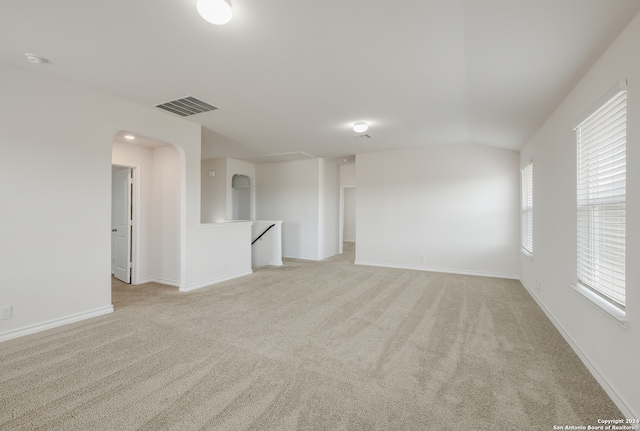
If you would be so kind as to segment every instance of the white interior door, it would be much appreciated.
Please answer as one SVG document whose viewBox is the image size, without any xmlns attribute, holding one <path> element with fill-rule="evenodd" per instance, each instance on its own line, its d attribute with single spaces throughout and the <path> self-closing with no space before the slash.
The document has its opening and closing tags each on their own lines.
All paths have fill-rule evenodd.
<svg viewBox="0 0 640 431">
<path fill-rule="evenodd" d="M 114 194 L 114 217 L 115 225 L 112 230 L 115 236 L 113 253 L 115 262 L 114 269 L 114 276 L 123 282 L 130 283 L 131 279 L 131 234 L 132 228 L 131 205 L 132 186 L 131 177 L 132 169 L 128 168 L 117 171 L 115 175 Z"/>
</svg>

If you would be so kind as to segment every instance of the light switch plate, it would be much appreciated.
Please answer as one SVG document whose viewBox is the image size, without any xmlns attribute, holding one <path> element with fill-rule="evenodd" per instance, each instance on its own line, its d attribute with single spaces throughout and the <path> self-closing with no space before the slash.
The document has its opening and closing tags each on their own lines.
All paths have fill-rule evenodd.
<svg viewBox="0 0 640 431">
<path fill-rule="evenodd" d="M 4 306 L 0 307 L 0 320 L 8 319 L 11 318 L 12 314 L 12 307 L 10 306 Z"/>
</svg>

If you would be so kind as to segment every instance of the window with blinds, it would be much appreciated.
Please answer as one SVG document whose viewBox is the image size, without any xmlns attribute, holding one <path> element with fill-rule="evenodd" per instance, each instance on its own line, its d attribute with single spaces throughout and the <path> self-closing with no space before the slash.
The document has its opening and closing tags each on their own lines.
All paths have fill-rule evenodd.
<svg viewBox="0 0 640 431">
<path fill-rule="evenodd" d="M 625 303 L 626 175 L 626 91 L 621 91 L 576 127 L 577 139 L 577 280 L 579 284 L 593 291 L 624 311 Z"/>
<path fill-rule="evenodd" d="M 524 252 L 531 255 L 533 254 L 533 162 L 531 162 L 521 170 L 521 247 Z"/>
</svg>

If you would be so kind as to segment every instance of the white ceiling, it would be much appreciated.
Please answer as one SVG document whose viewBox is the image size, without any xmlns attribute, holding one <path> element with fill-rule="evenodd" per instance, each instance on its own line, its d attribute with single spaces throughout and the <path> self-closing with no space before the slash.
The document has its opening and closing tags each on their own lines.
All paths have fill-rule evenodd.
<svg viewBox="0 0 640 431">
<path fill-rule="evenodd" d="M 351 154 L 437 144 L 474 143 L 518 150 L 640 9 L 640 0 L 416 0 L 394 1 L 368 0 L 233 0 L 234 19 L 225 26 L 212 26 L 197 15 L 194 0 L 56 0 L 0 1 L 0 61 L 40 69 L 44 73 L 57 75 L 148 107 L 190 94 L 221 109 L 187 118 L 204 126 L 203 157 L 232 157 L 245 158 L 302 152 L 319 157 L 340 157 Z M 362 119 L 371 123 L 370 139 L 354 139 L 351 124 Z M 40 65 L 29 64 L 23 55 L 28 51 L 47 58 L 51 63 Z"/>
</svg>

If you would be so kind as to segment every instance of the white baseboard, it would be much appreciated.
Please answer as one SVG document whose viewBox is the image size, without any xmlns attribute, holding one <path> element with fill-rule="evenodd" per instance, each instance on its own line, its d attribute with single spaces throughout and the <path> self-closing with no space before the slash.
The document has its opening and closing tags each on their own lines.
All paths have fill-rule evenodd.
<svg viewBox="0 0 640 431">
<path fill-rule="evenodd" d="M 253 266 L 253 263 L 252 266 L 252 270 L 254 270 L 260 268 L 271 266 L 283 266 L 283 261 L 281 260 L 279 261 L 271 261 L 263 264 L 259 266 Z"/>
<path fill-rule="evenodd" d="M 332 257 L 340 255 L 341 254 L 337 251 L 334 253 L 332 253 L 322 257 L 313 257 L 297 256 L 283 255 L 283 258 L 294 259 L 311 261 L 315 261 L 318 262 L 329 258 Z"/>
<path fill-rule="evenodd" d="M 60 318 L 37 324 L 5 332 L 0 334 L 0 342 L 16 338 L 54 328 L 72 323 L 111 313 L 114 311 L 112 304 L 104 307 Z"/>
<path fill-rule="evenodd" d="M 614 403 L 626 418 L 636 418 L 640 417 L 640 412 L 634 412 L 625 401 L 615 390 L 608 380 L 603 376 L 595 365 L 590 361 L 588 357 L 579 347 L 575 341 L 553 314 L 538 297 L 533 289 L 526 283 L 522 280 L 519 280 L 526 290 L 560 333 L 587 368 L 606 393 L 607 393 Z"/>
<path fill-rule="evenodd" d="M 311 257 L 299 256 L 283 255 L 283 258 L 294 259 L 300 260 L 315 261 L 319 261 L 322 260 L 317 257 Z"/>
<path fill-rule="evenodd" d="M 139 285 L 147 283 L 157 283 L 172 286 L 178 287 L 180 286 L 180 282 L 175 280 L 159 278 L 157 277 L 144 277 L 146 278 L 139 279 L 135 285 Z"/>
<path fill-rule="evenodd" d="M 516 275 L 510 274 L 463 270 L 457 269 L 428 267 L 415 265 L 404 265 L 392 264 L 377 262 L 371 262 L 356 260 L 355 264 L 359 265 L 383 267 L 399 269 L 416 270 L 428 272 L 446 273 L 453 274 L 476 276 L 497 278 L 518 280 L 520 278 Z"/>
<path fill-rule="evenodd" d="M 340 254 L 337 250 L 336 252 L 326 255 L 320 259 L 318 260 L 323 260 L 336 256 L 340 255 Z"/>
<path fill-rule="evenodd" d="M 222 277 L 220 277 L 203 282 L 188 286 L 180 287 L 179 292 L 187 292 L 202 288 L 233 279 L 252 274 L 253 273 L 252 269 L 244 272 L 237 273 Z"/>
</svg>

